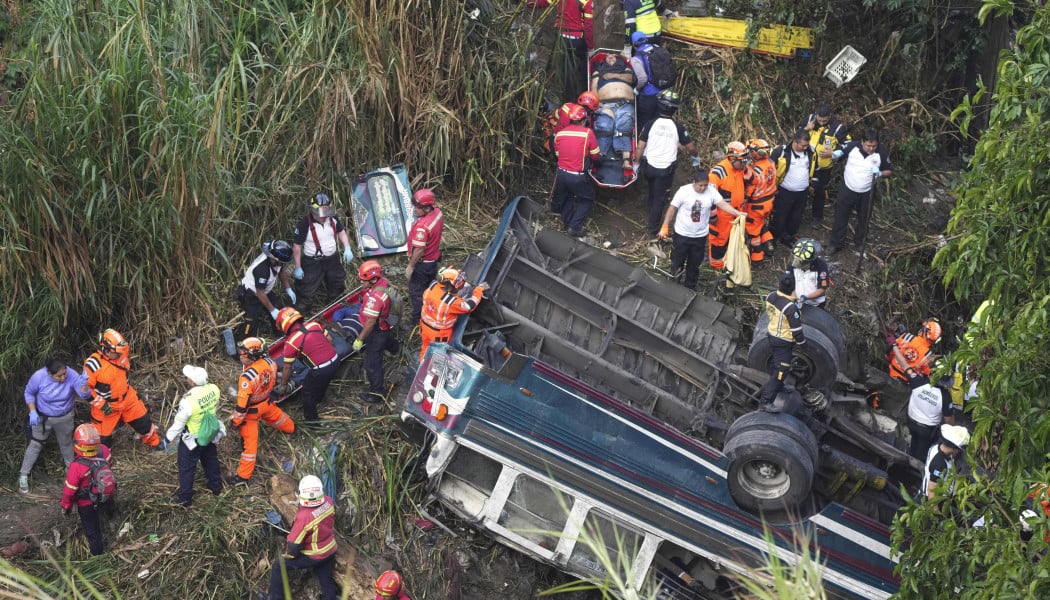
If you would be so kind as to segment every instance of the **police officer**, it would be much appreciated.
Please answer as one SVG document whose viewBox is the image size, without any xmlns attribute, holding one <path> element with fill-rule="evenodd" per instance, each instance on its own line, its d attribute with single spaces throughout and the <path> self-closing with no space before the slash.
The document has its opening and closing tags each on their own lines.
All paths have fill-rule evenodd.
<svg viewBox="0 0 1050 600">
<path fill-rule="evenodd" d="M 809 147 L 813 149 L 815 164 L 812 174 L 811 187 L 813 191 L 812 204 L 812 226 L 816 228 L 822 225 L 833 163 L 833 153 L 849 140 L 848 129 L 836 119 L 827 105 L 820 105 L 815 111 L 804 118 L 799 128 L 808 134 Z"/>
<path fill-rule="evenodd" d="M 253 260 L 243 278 L 237 294 L 237 299 L 248 323 L 243 332 L 244 336 L 253 334 L 251 323 L 268 316 L 271 323 L 275 320 L 278 312 L 276 295 L 273 290 L 278 280 L 293 304 L 298 300 L 282 267 L 293 259 L 293 247 L 284 240 L 271 240 L 262 243 L 262 253 Z"/>
<path fill-rule="evenodd" d="M 635 163 L 644 159 L 643 170 L 648 183 L 648 211 L 647 232 L 650 237 L 657 235 L 667 205 L 676 165 L 679 145 L 683 147 L 691 154 L 693 167 L 699 167 L 700 161 L 697 148 L 691 139 L 688 132 L 673 116 L 680 104 L 679 95 L 672 90 L 663 90 L 657 96 L 659 117 L 643 125 L 635 154 Z"/>
<path fill-rule="evenodd" d="M 443 213 L 435 204 L 435 195 L 432 189 L 424 188 L 414 193 L 412 202 L 415 219 L 409 238 L 410 252 L 405 275 L 408 282 L 408 291 L 412 309 L 411 319 L 408 323 L 410 327 L 419 321 L 422 308 L 422 297 L 424 292 L 437 275 L 438 263 L 441 258 L 441 242 L 443 231 Z"/>
<path fill-rule="evenodd" d="M 184 365 L 182 372 L 191 388 L 180 398 L 178 410 L 165 436 L 169 448 L 178 443 L 179 490 L 174 503 L 184 506 L 190 506 L 194 495 L 193 487 L 196 467 L 199 462 L 204 472 L 208 488 L 216 495 L 221 493 L 223 485 L 217 453 L 216 443 L 226 435 L 225 426 L 219 421 L 219 432 L 206 444 L 200 444 L 197 435 L 206 413 L 215 416 L 222 395 L 217 385 L 208 382 L 208 372 L 203 368 L 191 365 Z"/>
<path fill-rule="evenodd" d="M 793 293 L 798 299 L 799 303 L 824 308 L 827 300 L 826 293 L 831 283 L 828 263 L 817 255 L 819 247 L 816 241 L 810 238 L 800 238 L 792 248 L 791 268 L 797 284 Z"/>
<path fill-rule="evenodd" d="M 928 376 L 917 373 L 914 369 L 908 368 L 905 372 L 911 391 L 908 406 L 908 427 L 911 437 L 909 452 L 915 459 L 923 460 L 928 450 L 937 438 L 939 426 L 943 423 L 954 425 L 954 412 L 950 394 L 943 388 L 932 385 Z M 893 351 L 901 363 L 907 362 L 900 349 L 894 346 Z"/>
<path fill-rule="evenodd" d="M 777 289 L 770 292 L 766 298 L 765 309 L 769 317 L 768 334 L 772 352 L 770 371 L 770 377 L 760 390 L 758 400 L 761 407 L 767 407 L 772 404 L 783 387 L 785 378 L 790 371 L 794 345 L 805 343 L 800 311 L 792 294 L 795 287 L 795 280 L 792 272 L 785 272 L 780 275 Z"/>
<path fill-rule="evenodd" d="M 382 266 L 376 261 L 370 260 L 363 262 L 358 271 L 358 276 L 362 286 L 366 288 L 362 300 L 362 308 L 359 317 L 363 327 L 352 347 L 355 352 L 364 347 L 364 366 L 369 386 L 369 391 L 361 395 L 361 400 L 367 403 L 380 403 L 384 401 L 386 391 L 383 361 L 383 351 L 394 353 L 400 351 L 400 344 L 393 334 L 388 321 L 392 301 L 388 293 L 389 283 L 383 276 Z"/>
<path fill-rule="evenodd" d="M 939 442 L 930 447 L 927 452 L 923 480 L 921 490 L 924 498 L 929 499 L 933 497 L 940 482 L 950 478 L 955 470 L 955 459 L 960 456 L 970 440 L 970 433 L 965 427 L 943 423 L 940 427 L 940 437 Z M 945 493 L 949 494 L 954 490 L 950 487 Z"/>
<path fill-rule="evenodd" d="M 349 265 L 354 258 L 348 235 L 342 223 L 335 214 L 331 199 L 325 193 L 319 193 L 310 198 L 308 214 L 297 224 L 293 234 L 293 244 L 294 278 L 300 281 L 297 306 L 305 312 L 309 312 L 318 289 L 324 283 L 330 295 L 336 296 L 344 292 L 345 271 L 339 259 L 338 244 L 343 244 L 342 261 Z"/>
<path fill-rule="evenodd" d="M 551 212 L 561 213 L 563 225 L 570 236 L 580 238 L 584 235 L 583 226 L 593 206 L 594 200 L 594 190 L 593 183 L 588 173 L 591 161 L 599 159 L 600 151 L 594 131 L 582 125 L 587 116 L 586 109 L 576 104 L 569 113 L 570 125 L 554 135 L 554 149 L 558 163 L 555 186 L 552 197 Z"/>
<path fill-rule="evenodd" d="M 277 325 L 286 335 L 283 347 L 283 367 L 278 383 L 287 389 L 290 384 L 293 364 L 299 358 L 308 368 L 308 372 L 302 383 L 301 396 L 305 421 L 307 426 L 315 426 L 318 422 L 317 404 L 323 400 L 326 391 L 339 366 L 338 355 L 325 327 L 316 321 L 306 322 L 300 313 L 293 308 L 287 307 L 278 312 Z"/>
</svg>

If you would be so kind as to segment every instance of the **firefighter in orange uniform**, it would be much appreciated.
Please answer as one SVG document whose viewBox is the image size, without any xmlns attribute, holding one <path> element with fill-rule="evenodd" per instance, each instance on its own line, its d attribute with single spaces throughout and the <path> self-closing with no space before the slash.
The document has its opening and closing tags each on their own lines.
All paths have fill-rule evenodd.
<svg viewBox="0 0 1050 600">
<path fill-rule="evenodd" d="M 729 143 L 726 150 L 726 157 L 712 168 L 709 175 L 709 182 L 734 209 L 744 212 L 746 183 L 749 183 L 753 174 L 747 167 L 748 150 L 743 143 L 735 141 Z M 709 264 L 716 270 L 722 270 L 725 266 L 724 260 L 727 250 L 733 218 L 719 208 L 711 214 L 709 241 Z"/>
<path fill-rule="evenodd" d="M 769 158 L 771 147 L 765 139 L 756 138 L 748 142 L 749 155 L 751 162 L 752 179 L 745 189 L 746 205 L 746 230 L 752 262 L 759 262 L 765 259 L 765 253 L 773 251 L 772 236 L 767 227 L 766 222 L 773 209 L 773 201 L 777 190 L 776 171 L 776 164 Z"/>
<path fill-rule="evenodd" d="M 934 317 L 923 322 L 919 335 L 904 333 L 897 337 L 894 345 L 900 349 L 908 364 L 900 365 L 891 353 L 890 358 L 889 374 L 896 379 L 907 382 L 908 380 L 905 372 L 909 367 L 921 375 L 930 376 L 933 355 L 931 346 L 941 338 L 942 332 L 941 325 Z"/>
<path fill-rule="evenodd" d="M 102 444 L 111 445 L 113 432 L 122 420 L 138 433 L 143 443 L 162 451 L 167 447 L 158 434 L 145 406 L 139 398 L 136 391 L 128 382 L 127 373 L 130 368 L 129 345 L 120 333 L 114 329 L 107 329 L 101 336 L 99 349 L 88 357 L 83 365 L 87 378 L 87 384 L 92 396 L 91 420 L 100 434 Z"/>
<path fill-rule="evenodd" d="M 270 394 L 276 382 L 277 368 L 273 360 L 267 355 L 264 342 L 260 338 L 250 337 L 241 341 L 238 345 L 239 358 L 243 369 L 238 381 L 237 403 L 232 418 L 232 423 L 237 429 L 243 441 L 243 449 L 240 459 L 237 474 L 227 478 L 227 484 L 247 483 L 255 469 L 258 444 L 259 420 L 287 435 L 293 433 L 295 428 L 294 421 L 275 404 L 271 401 Z"/>
<path fill-rule="evenodd" d="M 457 294 L 464 284 L 464 279 L 458 269 L 446 268 L 438 275 L 438 280 L 431 284 L 424 294 L 421 321 L 422 345 L 420 353 L 420 361 L 422 361 L 430 342 L 449 342 L 458 315 L 469 313 L 476 309 L 480 302 L 483 294 L 489 287 L 486 282 L 474 287 L 470 297 L 462 298 Z"/>
</svg>

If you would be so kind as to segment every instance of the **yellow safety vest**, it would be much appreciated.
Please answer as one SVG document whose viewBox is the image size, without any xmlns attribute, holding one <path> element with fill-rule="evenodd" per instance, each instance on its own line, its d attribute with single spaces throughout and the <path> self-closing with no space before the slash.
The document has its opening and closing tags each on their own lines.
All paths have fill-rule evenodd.
<svg viewBox="0 0 1050 600">
<path fill-rule="evenodd" d="M 188 391 L 184 398 L 187 399 L 192 407 L 192 413 L 186 425 L 187 430 L 192 434 L 196 435 L 199 429 L 205 413 L 208 412 L 215 414 L 221 397 L 221 393 L 217 385 L 213 384 L 207 384 L 203 386 L 197 386 Z"/>
</svg>

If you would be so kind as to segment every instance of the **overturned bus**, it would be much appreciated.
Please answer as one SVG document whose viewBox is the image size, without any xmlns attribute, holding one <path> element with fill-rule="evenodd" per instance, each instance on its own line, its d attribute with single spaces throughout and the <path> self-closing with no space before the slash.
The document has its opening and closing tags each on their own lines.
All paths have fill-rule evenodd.
<svg viewBox="0 0 1050 600">
<path fill-rule="evenodd" d="M 757 411 L 757 390 L 766 379 L 771 350 L 761 334 L 744 350 L 737 311 L 540 224 L 541 206 L 521 196 L 508 203 L 493 241 L 465 267 L 470 280 L 490 283 L 489 299 L 473 314 L 459 318 L 451 343 L 431 345 L 409 388 L 402 418 L 419 422 L 430 431 L 426 469 L 432 497 L 500 542 L 583 579 L 604 580 L 614 568 L 634 592 L 653 591 L 659 598 L 715 598 L 764 561 L 771 548 L 787 562 L 795 560 L 801 530 L 821 554 L 824 584 L 831 598 L 887 598 L 898 589 L 887 527 L 902 501 L 900 489 L 917 487 L 922 466 L 903 451 L 892 417 L 866 403 L 864 391 L 839 373 L 844 338 L 834 318 L 820 310 L 803 313 L 808 343 L 797 348 L 793 366 L 794 383 L 778 396 L 774 412 Z"/>
</svg>

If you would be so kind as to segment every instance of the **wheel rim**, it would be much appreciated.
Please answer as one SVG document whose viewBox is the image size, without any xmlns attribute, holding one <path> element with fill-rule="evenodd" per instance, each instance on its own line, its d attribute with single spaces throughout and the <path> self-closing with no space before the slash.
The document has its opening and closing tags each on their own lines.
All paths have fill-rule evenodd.
<svg viewBox="0 0 1050 600">
<path fill-rule="evenodd" d="M 816 366 L 813 360 L 807 355 L 797 353 L 793 353 L 792 358 L 791 371 L 795 378 L 798 385 L 808 384 L 814 377 L 816 372 Z"/>
<path fill-rule="evenodd" d="M 773 500 L 781 497 L 790 489 L 791 483 L 790 477 L 784 469 L 774 462 L 766 460 L 753 460 L 748 462 L 740 468 L 737 479 L 742 488 L 751 496 L 765 500 Z"/>
</svg>

